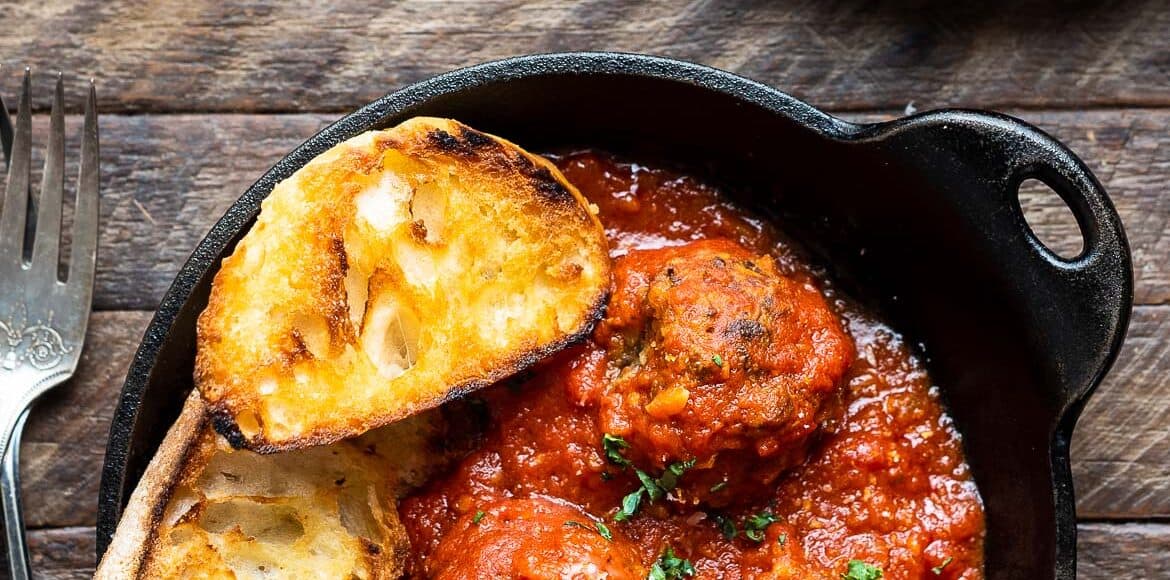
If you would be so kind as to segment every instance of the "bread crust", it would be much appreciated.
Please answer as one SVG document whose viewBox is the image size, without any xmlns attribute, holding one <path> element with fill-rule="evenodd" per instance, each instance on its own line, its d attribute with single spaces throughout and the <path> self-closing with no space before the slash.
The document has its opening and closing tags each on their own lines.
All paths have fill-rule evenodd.
<svg viewBox="0 0 1170 580">
<path fill-rule="evenodd" d="M 94 576 L 95 580 L 124 580 L 139 577 L 147 554 L 156 539 L 157 525 L 190 454 L 208 424 L 206 408 L 197 393 L 193 391 L 186 399 L 179 417 L 167 433 L 132 494 L 119 522 L 112 540 L 98 566 Z"/>
</svg>

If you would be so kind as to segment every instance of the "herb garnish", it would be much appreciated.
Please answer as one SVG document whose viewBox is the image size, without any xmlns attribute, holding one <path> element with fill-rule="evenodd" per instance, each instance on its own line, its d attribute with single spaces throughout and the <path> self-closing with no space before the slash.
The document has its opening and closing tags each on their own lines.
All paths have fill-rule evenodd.
<svg viewBox="0 0 1170 580">
<path fill-rule="evenodd" d="M 722 490 L 727 487 L 728 483 L 725 481 L 721 481 L 710 487 L 710 492 L 714 493 Z"/>
<path fill-rule="evenodd" d="M 612 534 L 609 528 L 604 523 L 598 522 L 594 524 L 598 533 L 598 534 L 608 541 L 612 542 Z"/>
<path fill-rule="evenodd" d="M 475 525 L 479 524 L 484 518 L 486 515 L 484 511 L 478 510 L 475 514 L 473 518 L 471 524 Z"/>
<path fill-rule="evenodd" d="M 768 511 L 765 511 L 748 517 L 744 524 L 744 535 L 749 539 L 758 543 L 763 541 L 764 537 L 764 532 L 769 525 L 778 521 L 777 517 Z"/>
<path fill-rule="evenodd" d="M 608 541 L 612 542 L 612 534 L 608 526 L 600 522 L 596 522 L 593 527 L 592 527 L 580 522 L 569 520 L 564 523 L 564 527 L 576 527 L 590 531 L 594 531 L 603 538 Z"/>
<path fill-rule="evenodd" d="M 660 477 L 656 478 L 639 469 L 633 468 L 641 486 L 623 498 L 621 507 L 614 516 L 614 520 L 619 522 L 627 520 L 635 514 L 641 503 L 643 493 L 653 502 L 662 499 L 669 492 L 676 488 L 683 473 L 695 465 L 695 459 L 670 464 Z M 624 468 L 633 467 L 632 462 L 624 456 L 623 451 L 631 446 L 622 437 L 605 433 L 602 437 L 602 445 L 607 459 L 610 463 Z M 602 472 L 602 480 L 608 480 L 613 476 L 607 472 Z"/>
<path fill-rule="evenodd" d="M 696 460 L 693 458 L 687 461 L 673 463 L 669 465 L 664 473 L 656 482 L 660 488 L 666 491 L 670 491 L 676 488 L 680 477 L 688 470 L 695 466 Z"/>
<path fill-rule="evenodd" d="M 661 556 L 652 566 L 648 576 L 648 580 L 681 580 L 682 578 L 695 575 L 696 571 L 694 567 L 689 560 L 683 559 L 676 556 L 671 547 L 667 546 Z"/>
<path fill-rule="evenodd" d="M 848 565 L 847 572 L 841 575 L 842 580 L 878 580 L 884 577 L 881 568 L 879 568 L 859 560 L 849 560 Z"/>
<path fill-rule="evenodd" d="M 777 536 L 777 541 L 780 546 L 785 546 L 787 541 L 787 535 L 786 533 L 782 533 Z"/>
<path fill-rule="evenodd" d="M 944 569 L 953 561 L 953 557 L 948 556 L 941 564 L 937 566 L 932 568 L 931 571 L 936 575 L 941 575 Z"/>
<path fill-rule="evenodd" d="M 734 539 L 738 534 L 738 530 L 735 523 L 731 518 L 721 515 L 715 514 L 714 519 L 725 539 L 730 540 Z"/>
<path fill-rule="evenodd" d="M 724 363 L 724 359 L 718 354 L 712 355 L 712 362 L 719 367 L 723 367 Z"/>
<path fill-rule="evenodd" d="M 629 447 L 629 443 L 625 441 L 622 437 L 611 435 L 607 433 L 603 434 L 602 441 L 607 460 L 611 463 L 623 467 L 627 467 L 631 465 L 630 461 L 624 457 L 621 451 Z"/>
<path fill-rule="evenodd" d="M 641 499 L 644 489 L 640 488 L 639 489 L 625 496 L 622 501 L 621 507 L 618 512 L 614 515 L 613 519 L 619 522 L 627 520 L 635 514 L 639 507 Z"/>
<path fill-rule="evenodd" d="M 641 498 L 644 493 L 651 502 L 660 500 L 677 487 L 679 480 L 684 473 L 695 465 L 695 459 L 670 464 L 659 478 L 655 478 L 640 469 L 634 469 L 636 475 L 639 480 L 641 487 L 624 497 L 620 509 L 614 516 L 614 520 L 619 522 L 627 520 L 635 514 L 641 503 Z"/>
</svg>

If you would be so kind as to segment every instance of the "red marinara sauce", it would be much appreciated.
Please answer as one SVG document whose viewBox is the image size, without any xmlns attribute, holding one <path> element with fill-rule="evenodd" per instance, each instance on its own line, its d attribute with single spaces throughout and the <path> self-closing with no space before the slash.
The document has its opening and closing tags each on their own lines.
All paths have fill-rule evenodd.
<svg viewBox="0 0 1170 580">
<path fill-rule="evenodd" d="M 606 316 L 590 338 L 508 382 L 476 395 L 488 418 L 476 449 L 451 470 L 404 499 L 400 509 L 413 545 L 412 576 L 442 578 L 646 578 L 654 566 L 695 578 L 842 578 L 853 559 L 882 570 L 883 578 L 982 579 L 984 520 L 981 500 L 963 455 L 960 440 L 929 377 L 900 336 L 843 296 L 772 226 L 728 202 L 715 188 L 682 174 L 619 161 L 606 154 L 584 151 L 553 158 L 562 171 L 600 210 L 611 244 L 616 287 Z M 638 496 L 636 509 L 628 510 L 630 495 Z"/>
</svg>

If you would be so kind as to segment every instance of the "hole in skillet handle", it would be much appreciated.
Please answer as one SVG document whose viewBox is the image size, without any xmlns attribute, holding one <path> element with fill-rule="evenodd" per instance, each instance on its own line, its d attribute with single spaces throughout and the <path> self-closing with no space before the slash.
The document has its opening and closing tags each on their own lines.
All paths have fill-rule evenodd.
<svg viewBox="0 0 1170 580">
<path fill-rule="evenodd" d="M 1083 256 L 1086 246 L 1082 229 L 1076 215 L 1061 196 L 1044 182 L 1036 178 L 1027 178 L 1018 187 L 1018 200 L 1025 220 L 1029 229 L 1036 240 L 1056 256 L 1066 262 L 1074 261 Z"/>
<path fill-rule="evenodd" d="M 1040 133 L 1039 138 L 1053 143 L 1059 150 L 1046 149 L 1042 140 L 1038 150 L 1033 151 L 1034 156 L 1013 168 L 1011 175 L 1021 225 L 1033 249 L 1049 262 L 1070 274 L 1080 271 L 1084 275 L 1092 277 L 1107 276 L 1108 260 L 1102 260 L 1105 254 L 1120 249 L 1128 260 L 1128 251 L 1121 225 L 1101 187 L 1078 159 L 1049 137 Z M 1103 239 L 1103 226 L 1107 232 Z"/>
</svg>

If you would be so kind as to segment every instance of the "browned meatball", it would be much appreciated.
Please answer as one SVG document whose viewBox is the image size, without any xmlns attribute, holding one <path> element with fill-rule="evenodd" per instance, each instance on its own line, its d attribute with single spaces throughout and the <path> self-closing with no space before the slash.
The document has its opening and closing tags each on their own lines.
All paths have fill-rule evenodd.
<svg viewBox="0 0 1170 580">
<path fill-rule="evenodd" d="M 629 457 L 649 471 L 660 471 L 673 462 L 693 460 L 697 463 L 684 478 L 678 495 L 692 501 L 723 505 L 741 489 L 757 488 L 804 458 L 806 446 L 829 410 L 853 353 L 851 341 L 819 291 L 809 283 L 778 273 L 771 258 L 755 255 L 732 241 L 714 240 L 655 250 L 632 252 L 615 262 L 615 289 L 606 317 L 595 333 L 595 339 L 609 350 L 612 378 L 595 394 L 604 431 L 627 439 Z"/>
<path fill-rule="evenodd" d="M 595 519 L 573 506 L 548 498 L 500 499 L 481 506 L 477 512 L 463 515 L 451 528 L 424 564 L 428 577 L 438 579 L 499 578 L 534 579 L 555 578 L 578 579 L 608 578 L 613 580 L 644 579 L 648 571 L 641 562 L 636 547 L 620 531 L 603 524 L 599 531 Z"/>
</svg>

